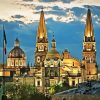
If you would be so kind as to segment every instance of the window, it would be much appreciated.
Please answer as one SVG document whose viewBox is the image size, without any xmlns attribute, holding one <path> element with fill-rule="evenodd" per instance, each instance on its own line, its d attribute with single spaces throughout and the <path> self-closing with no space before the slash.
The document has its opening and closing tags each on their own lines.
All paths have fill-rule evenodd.
<svg viewBox="0 0 100 100">
<path fill-rule="evenodd" d="M 54 74 L 54 70 L 51 70 L 50 72 L 50 76 L 56 76 Z"/>
<path fill-rule="evenodd" d="M 20 65 L 22 65 L 22 62 L 20 62 Z"/>
<path fill-rule="evenodd" d="M 13 61 L 12 63 L 12 67 L 14 65 Z"/>
<path fill-rule="evenodd" d="M 40 86 L 40 81 L 37 81 L 37 86 Z"/>
<path fill-rule="evenodd" d="M 44 51 L 44 46 L 42 45 L 39 46 L 39 51 Z"/>
<path fill-rule="evenodd" d="M 18 63 L 16 61 L 16 66 L 18 66 Z"/>
<path fill-rule="evenodd" d="M 87 60 L 87 57 L 85 57 L 85 60 Z"/>
<path fill-rule="evenodd" d="M 75 86 L 75 81 L 72 81 L 72 86 Z"/>
<path fill-rule="evenodd" d="M 89 75 L 91 75 L 91 72 L 89 70 Z"/>
<path fill-rule="evenodd" d="M 66 100 L 66 98 L 64 98 L 61 100 Z"/>
</svg>

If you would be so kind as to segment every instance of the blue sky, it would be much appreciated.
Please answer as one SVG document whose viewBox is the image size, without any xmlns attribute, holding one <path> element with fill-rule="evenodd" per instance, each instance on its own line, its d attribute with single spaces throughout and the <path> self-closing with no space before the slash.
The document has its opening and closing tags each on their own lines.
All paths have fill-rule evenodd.
<svg viewBox="0 0 100 100">
<path fill-rule="evenodd" d="M 14 44 L 14 40 L 18 37 L 20 41 L 20 45 L 21 47 L 25 52 L 27 57 L 27 61 L 31 62 L 29 63 L 34 63 L 34 54 L 36 39 L 36 34 L 39 20 L 41 8 L 44 7 L 45 18 L 46 22 L 47 29 L 49 42 L 49 48 L 50 48 L 53 32 L 54 32 L 55 37 L 57 44 L 57 50 L 61 53 L 65 50 L 63 49 L 68 49 L 72 56 L 78 58 L 80 61 L 82 58 L 82 45 L 84 33 L 86 16 L 87 12 L 87 4 L 89 5 L 92 13 L 92 17 L 95 35 L 96 40 L 97 56 L 97 62 L 100 66 L 100 45 L 99 47 L 100 41 L 100 1 L 98 0 L 0 0 L 0 63 L 2 63 L 2 26 L 4 23 L 7 39 L 7 54 L 13 48 Z"/>
</svg>

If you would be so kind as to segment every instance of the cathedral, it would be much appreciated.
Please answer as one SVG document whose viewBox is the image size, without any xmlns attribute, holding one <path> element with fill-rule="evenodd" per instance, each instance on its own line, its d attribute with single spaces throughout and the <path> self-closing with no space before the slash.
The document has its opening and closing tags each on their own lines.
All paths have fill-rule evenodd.
<svg viewBox="0 0 100 100">
<path fill-rule="evenodd" d="M 47 92 L 49 91 L 49 87 L 59 83 L 67 82 L 69 85 L 70 86 L 74 86 L 78 85 L 78 84 L 88 80 L 97 80 L 97 71 L 96 54 L 96 44 L 95 39 L 93 26 L 92 21 L 91 13 L 90 9 L 88 9 L 86 23 L 85 27 L 83 43 L 82 62 L 76 58 L 73 57 L 67 49 L 66 48 L 62 54 L 61 54 L 57 51 L 56 44 L 57 44 L 54 35 L 51 42 L 51 48 L 52 49 L 48 50 L 48 44 L 49 46 L 48 39 L 45 22 L 44 14 L 43 10 L 41 11 L 40 20 L 37 32 L 36 42 L 35 57 L 35 64 L 34 68 L 36 69 L 35 76 L 35 86 L 37 86 L 40 91 Z"/>
<path fill-rule="evenodd" d="M 26 74 L 30 76 L 30 72 L 33 76 L 32 79 L 34 80 L 33 83 L 37 88 L 40 92 L 49 93 L 49 88 L 54 85 L 66 82 L 70 86 L 76 86 L 80 83 L 90 80 L 97 80 L 97 71 L 96 52 L 96 43 L 95 39 L 93 26 L 92 21 L 91 13 L 90 9 L 88 9 L 87 14 L 85 29 L 84 33 L 83 46 L 82 57 L 82 61 L 81 61 L 78 59 L 73 57 L 67 49 L 65 49 L 60 55 L 59 51 L 57 51 L 56 45 L 60 45 L 56 43 L 56 38 L 54 35 L 52 36 L 51 47 L 52 48 L 48 49 L 49 43 L 48 44 L 48 39 L 47 28 L 46 28 L 44 12 L 43 10 L 41 11 L 39 23 L 37 31 L 36 40 L 35 55 L 34 59 L 35 59 L 34 67 L 30 69 L 29 73 Z M 14 71 L 17 76 L 20 76 L 20 69 L 24 67 L 27 68 L 26 61 L 26 56 L 24 52 L 20 47 L 20 43 L 18 38 L 16 38 L 15 42 L 14 47 L 9 53 L 8 57 L 7 58 L 7 65 L 6 69 L 10 69 Z"/>
</svg>

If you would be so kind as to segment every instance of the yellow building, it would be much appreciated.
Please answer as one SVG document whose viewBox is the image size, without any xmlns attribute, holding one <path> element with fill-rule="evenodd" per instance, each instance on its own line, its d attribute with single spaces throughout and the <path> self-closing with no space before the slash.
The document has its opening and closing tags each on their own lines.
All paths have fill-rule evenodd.
<svg viewBox="0 0 100 100">
<path fill-rule="evenodd" d="M 33 79 L 28 77 L 24 79 L 26 79 L 36 86 L 39 91 L 41 92 L 48 93 L 49 89 L 49 87 L 55 85 L 59 83 L 67 82 L 70 86 L 75 86 L 82 82 L 84 82 L 84 80 L 92 80 L 92 79 L 96 80 L 97 79 L 97 75 L 96 56 L 96 45 L 93 28 L 91 14 L 91 12 L 89 8 L 88 10 L 86 24 L 84 36 L 83 47 L 82 57 L 83 56 L 82 62 L 72 56 L 68 50 L 66 50 L 60 55 L 56 47 L 56 42 L 54 38 L 52 39 L 51 48 L 52 49 L 48 50 L 48 39 L 45 22 L 44 15 L 44 11 L 42 10 L 40 15 L 40 19 L 38 27 L 36 39 L 35 58 L 35 63 L 33 68 L 30 68 L 29 76 L 33 76 Z M 24 52 L 20 47 L 19 41 L 17 38 L 15 41 L 14 47 L 10 52 L 7 59 L 7 65 L 6 69 L 10 69 L 16 72 L 16 74 L 20 76 L 20 69 L 24 67 L 26 67 L 26 56 Z M 24 83 L 23 78 L 19 77 L 20 81 Z"/>
<path fill-rule="evenodd" d="M 45 59 L 46 55 L 48 51 L 48 40 L 46 28 L 44 14 L 43 9 L 41 12 L 40 19 L 37 32 L 36 41 L 35 55 L 35 66 L 39 67 L 42 66 L 43 66 L 43 62 Z"/>
<path fill-rule="evenodd" d="M 44 15 L 44 11 L 42 10 L 40 15 L 40 19 L 37 32 L 36 41 L 35 56 L 35 63 L 34 70 L 34 74 L 35 78 L 34 76 L 35 84 L 35 85 L 40 92 L 44 92 L 44 62 L 46 55 L 48 51 L 48 40 L 46 28 Z"/>
<path fill-rule="evenodd" d="M 65 81 L 66 83 L 67 81 L 70 86 L 77 85 L 77 84 L 82 82 L 81 71 L 81 62 L 78 60 L 72 57 L 68 51 L 66 49 L 62 55 L 60 55 L 56 48 L 56 42 L 54 38 L 55 37 L 53 37 L 51 45 L 51 48 L 48 52 L 48 39 L 47 35 L 45 22 L 44 18 L 44 14 L 43 9 L 41 12 L 39 25 L 36 38 L 36 43 L 35 56 L 35 60 L 34 75 L 34 79 L 35 85 L 39 91 L 48 93 L 49 89 L 49 87 L 57 84 L 60 82 L 63 83 Z"/>
<path fill-rule="evenodd" d="M 86 23 L 84 35 L 83 46 L 83 51 L 82 56 L 83 54 L 82 62 L 85 68 L 85 72 L 84 76 L 85 80 L 96 80 L 97 78 L 97 70 L 96 55 L 96 44 L 95 39 L 93 26 L 92 21 L 91 13 L 90 9 L 88 9 Z"/>
<path fill-rule="evenodd" d="M 26 56 L 23 50 L 20 48 L 20 43 L 17 37 L 14 44 L 14 48 L 9 53 L 7 58 L 7 66 L 6 69 L 9 69 L 16 72 L 15 73 L 19 75 L 20 74 L 20 68 L 22 68 L 22 67 L 26 67 Z M 18 72 L 18 73 L 17 73 Z"/>
<path fill-rule="evenodd" d="M 51 45 L 51 50 L 49 51 L 48 52 L 45 59 L 44 64 L 45 75 L 44 79 L 45 83 L 45 92 L 48 93 L 49 91 L 50 86 L 52 86 L 58 84 L 60 81 L 60 55 L 58 51 L 56 49 L 56 42 L 54 38 L 55 37 L 53 37 Z"/>
<path fill-rule="evenodd" d="M 75 86 L 82 82 L 81 67 L 81 62 L 77 59 L 72 57 L 68 51 L 66 50 L 65 50 L 62 55 L 61 64 L 60 71 L 60 75 L 62 82 L 65 81 L 66 82 L 71 86 Z"/>
</svg>

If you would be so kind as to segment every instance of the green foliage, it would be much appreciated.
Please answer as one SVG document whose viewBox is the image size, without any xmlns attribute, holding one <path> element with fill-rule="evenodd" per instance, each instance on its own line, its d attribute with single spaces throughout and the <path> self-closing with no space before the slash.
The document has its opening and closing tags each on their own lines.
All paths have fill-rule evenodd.
<svg viewBox="0 0 100 100">
<path fill-rule="evenodd" d="M 33 85 L 29 85 L 21 84 L 20 85 L 11 83 L 10 84 L 6 84 L 6 94 L 8 95 L 8 99 L 11 100 L 30 100 L 30 96 L 32 93 L 33 95 L 36 90 L 34 86 Z"/>
<path fill-rule="evenodd" d="M 39 93 L 33 85 L 19 84 L 20 85 L 11 83 L 10 84 L 6 84 L 6 93 L 8 97 L 8 100 L 51 100 L 51 98 L 50 97 L 46 97 L 43 93 Z"/>
<path fill-rule="evenodd" d="M 65 82 L 61 84 L 58 84 L 54 85 L 49 88 L 49 93 L 52 94 L 53 94 L 63 91 L 73 88 L 74 87 L 71 87 Z"/>
<path fill-rule="evenodd" d="M 35 91 L 35 87 L 30 85 L 22 85 L 20 89 L 19 87 L 19 91 L 18 95 L 20 96 L 20 100 L 30 100 L 30 95 L 34 93 Z"/>
</svg>

